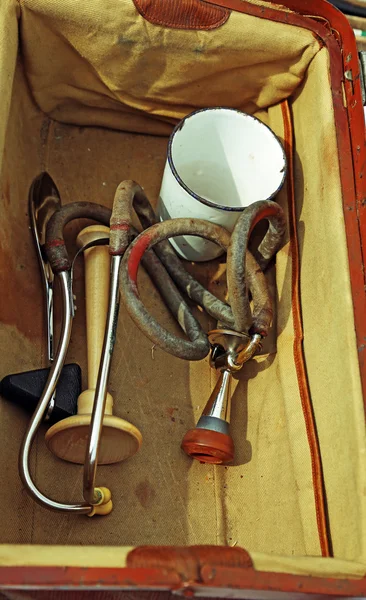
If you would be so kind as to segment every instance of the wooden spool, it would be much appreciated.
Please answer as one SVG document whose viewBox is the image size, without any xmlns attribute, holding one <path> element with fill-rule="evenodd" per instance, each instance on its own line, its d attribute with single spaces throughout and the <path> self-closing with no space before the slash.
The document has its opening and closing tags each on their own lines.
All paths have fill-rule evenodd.
<svg viewBox="0 0 366 600">
<path fill-rule="evenodd" d="M 93 403 L 104 337 L 109 298 L 110 276 L 110 258 L 108 246 L 95 246 L 84 251 L 85 271 L 86 319 L 87 339 L 88 389 L 81 393 L 78 399 L 78 411 L 76 415 L 63 420 L 52 426 L 47 432 L 45 438 L 47 446 L 51 452 L 63 460 L 74 463 L 83 464 L 85 460 Z M 106 403 L 102 434 L 98 456 L 98 464 L 112 464 L 128 458 L 137 452 L 142 442 L 142 435 L 136 427 L 127 421 L 112 415 L 113 397 L 108 393 Z M 101 225 L 94 225 L 86 228 L 80 232 L 77 238 L 77 242 L 79 249 L 92 240 L 109 235 L 109 229 Z"/>
</svg>

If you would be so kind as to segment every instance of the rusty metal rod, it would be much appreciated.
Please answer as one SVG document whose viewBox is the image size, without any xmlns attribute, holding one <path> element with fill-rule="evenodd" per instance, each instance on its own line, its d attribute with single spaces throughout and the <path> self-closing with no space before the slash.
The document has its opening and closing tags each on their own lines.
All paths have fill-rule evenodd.
<svg viewBox="0 0 366 600">
<path fill-rule="evenodd" d="M 121 296 L 131 317 L 144 333 L 155 343 L 165 350 L 180 358 L 191 360 L 199 360 L 206 356 L 209 348 L 201 348 L 196 339 L 192 338 L 188 341 L 180 338 L 164 329 L 149 313 L 139 297 L 137 282 L 137 275 L 140 262 L 146 250 L 150 250 L 154 245 L 162 240 L 179 235 L 196 235 L 217 243 L 226 251 L 230 240 L 230 234 L 223 228 L 217 225 L 206 221 L 195 219 L 193 228 L 191 219 L 174 219 L 174 221 L 166 221 L 152 226 L 140 234 L 127 248 L 122 263 L 120 276 L 121 284 L 120 288 Z M 246 258 L 248 265 L 248 272 L 254 273 L 252 291 L 254 303 L 262 303 L 260 314 L 266 316 L 267 332 L 270 326 L 272 317 L 271 304 L 264 275 L 251 254 L 247 251 Z M 185 323 L 191 311 L 187 312 L 185 306 L 180 306 L 181 319 Z"/>
<path fill-rule="evenodd" d="M 129 233 L 133 230 L 132 221 L 133 208 L 138 216 L 144 230 L 158 222 L 158 221 L 149 201 L 141 186 L 132 180 L 126 180 L 118 186 L 115 196 L 111 221 L 111 243 L 114 249 L 113 253 L 123 254 L 132 239 Z M 191 274 L 186 271 L 182 262 L 177 256 L 170 243 L 166 239 L 154 245 L 154 251 L 180 290 L 186 294 L 190 299 L 204 308 L 207 313 L 229 327 L 234 327 L 234 320 L 230 306 L 217 298 L 196 280 Z"/>
<path fill-rule="evenodd" d="M 241 332 L 247 332 L 250 328 L 252 333 L 257 333 L 263 336 L 268 334 L 268 311 L 272 311 L 270 304 L 269 297 L 259 302 L 254 302 L 253 316 L 251 313 L 249 303 L 244 301 L 255 282 L 256 273 L 247 269 L 247 261 L 242 260 L 247 250 L 250 236 L 255 226 L 262 220 L 268 220 L 269 226 L 266 233 L 254 255 L 258 263 L 258 269 L 262 272 L 281 246 L 285 230 L 285 218 L 281 207 L 275 202 L 267 200 L 256 202 L 246 208 L 239 218 L 231 236 L 227 258 L 227 280 L 231 307 L 234 317 L 234 330 Z M 248 325 L 252 319 L 252 324 L 248 330 Z"/>
<path fill-rule="evenodd" d="M 168 307 L 174 306 L 173 312 L 182 328 L 188 335 L 189 341 L 184 340 L 166 331 L 151 317 L 139 298 L 137 286 L 137 275 L 138 265 L 145 255 L 145 251 L 151 252 L 152 247 L 175 283 L 189 298 L 204 308 L 206 312 L 217 319 L 224 325 L 239 331 L 266 336 L 272 321 L 273 312 L 267 284 L 262 269 L 266 266 L 281 244 L 285 227 L 285 220 L 281 207 L 272 201 L 259 201 L 243 211 L 231 236 L 224 228 L 206 221 L 195 219 L 176 219 L 158 223 L 150 204 L 142 188 L 135 181 L 124 181 L 119 185 L 115 198 L 111 222 L 113 234 L 114 253 L 127 254 L 122 262 L 121 293 L 128 311 L 135 322 L 152 341 L 167 351 L 187 360 L 200 360 L 204 355 L 205 350 L 196 339 L 201 327 L 189 331 L 187 325 L 193 315 L 179 294 L 173 302 L 164 284 L 172 283 L 166 273 L 162 274 L 159 288 Z M 215 242 L 225 250 L 229 249 L 227 265 L 229 295 L 231 306 L 219 300 L 194 279 L 185 269 L 167 240 L 171 237 L 184 234 L 200 236 Z M 269 220 L 269 227 L 256 253 L 260 261 L 260 266 L 247 248 L 250 235 L 255 225 L 263 219 Z M 130 246 L 133 207 L 145 229 Z M 250 308 L 249 293 L 253 300 L 253 315 Z"/>
</svg>

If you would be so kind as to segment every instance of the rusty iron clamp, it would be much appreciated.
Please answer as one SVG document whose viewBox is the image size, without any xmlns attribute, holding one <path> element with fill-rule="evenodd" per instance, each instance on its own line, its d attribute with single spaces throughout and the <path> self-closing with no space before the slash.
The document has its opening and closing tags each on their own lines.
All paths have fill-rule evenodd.
<svg viewBox="0 0 366 600">
<path fill-rule="evenodd" d="M 259 201 L 246 208 L 240 216 L 232 234 L 221 226 L 199 219 L 178 218 L 157 223 L 155 215 L 141 187 L 133 181 L 126 181 L 118 186 L 111 219 L 111 246 L 115 254 L 123 255 L 120 277 L 120 292 L 129 314 L 138 326 L 154 343 L 175 356 L 188 360 L 200 360 L 209 354 L 210 344 L 206 334 L 192 314 L 180 291 L 205 309 L 207 313 L 219 321 L 221 326 L 237 332 L 265 337 L 268 333 L 274 314 L 266 280 L 263 272 L 281 245 L 285 229 L 285 219 L 281 207 L 274 201 Z M 216 298 L 189 274 L 167 240 L 177 235 L 197 235 L 218 244 L 227 252 L 227 280 L 230 305 Z M 152 248 L 159 261 L 154 259 L 154 279 L 163 298 L 189 340 L 182 339 L 164 329 L 148 312 L 141 300 L 138 292 L 137 275 L 140 262 Z M 253 254 L 247 248 L 252 229 L 262 220 L 267 220 L 269 225 L 265 236 Z M 132 242 L 132 211 L 134 207 L 144 230 Z M 250 293 L 253 301 L 253 313 L 250 307 Z"/>
</svg>

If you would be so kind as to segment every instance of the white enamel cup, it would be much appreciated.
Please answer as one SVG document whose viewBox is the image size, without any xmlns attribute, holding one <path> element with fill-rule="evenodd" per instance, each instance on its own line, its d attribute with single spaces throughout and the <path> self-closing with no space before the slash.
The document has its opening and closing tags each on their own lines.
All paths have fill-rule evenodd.
<svg viewBox="0 0 366 600">
<path fill-rule="evenodd" d="M 270 128 L 254 117 L 234 109 L 218 107 L 195 111 L 186 117 L 176 126 L 169 139 L 167 160 L 163 176 L 158 205 L 158 216 L 160 220 L 182 217 L 200 218 L 219 224 L 232 231 L 242 209 L 256 201 L 273 198 L 283 185 L 286 173 L 286 158 L 282 145 Z M 219 256 L 222 252 L 218 246 L 201 238 L 190 236 L 181 236 L 170 240 L 179 255 L 190 261 L 206 261 Z"/>
</svg>

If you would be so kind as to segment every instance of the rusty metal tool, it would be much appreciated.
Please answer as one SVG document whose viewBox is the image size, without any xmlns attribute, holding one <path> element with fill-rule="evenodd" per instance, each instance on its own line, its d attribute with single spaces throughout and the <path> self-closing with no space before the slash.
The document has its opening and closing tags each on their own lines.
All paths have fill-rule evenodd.
<svg viewBox="0 0 366 600">
<path fill-rule="evenodd" d="M 228 430 L 230 407 L 230 382 L 232 373 L 239 370 L 260 348 L 262 339 L 267 336 L 273 318 L 273 308 L 265 277 L 263 272 L 281 245 L 285 229 L 285 219 L 281 207 L 273 201 L 258 201 L 246 208 L 239 218 L 232 234 L 220 226 L 203 220 L 180 218 L 157 223 L 143 190 L 133 182 L 124 182 L 121 186 L 125 191 L 113 209 L 116 244 L 124 256 L 121 269 L 121 296 L 131 317 L 144 334 L 161 348 L 177 357 L 189 360 L 199 360 L 205 357 L 211 348 L 211 366 L 220 370 L 221 376 L 196 429 L 189 431 L 183 440 L 182 447 L 187 454 L 203 462 L 222 464 L 233 460 L 234 446 Z M 196 235 L 220 245 L 227 253 L 227 281 L 230 305 L 220 301 L 207 291 L 185 271 L 167 240 L 178 235 Z M 172 278 L 162 274 L 159 289 L 166 303 L 182 329 L 189 339 L 180 338 L 163 328 L 147 311 L 139 296 L 137 279 L 138 269 L 146 251 L 153 249 Z M 219 321 L 219 330 L 205 334 L 178 291 L 176 286 Z M 252 255 L 247 248 L 253 228 L 262 220 L 268 221 L 268 228 L 256 251 Z M 129 232 L 132 225 L 132 209 L 133 205 L 143 226 L 147 219 L 151 225 L 129 244 Z M 249 304 L 252 297 L 253 311 Z"/>
</svg>

